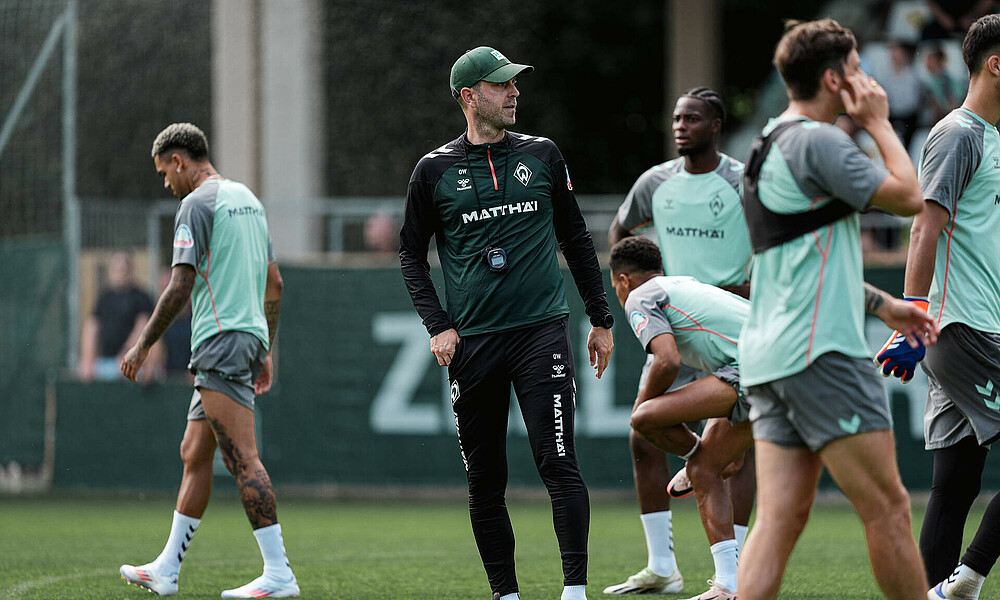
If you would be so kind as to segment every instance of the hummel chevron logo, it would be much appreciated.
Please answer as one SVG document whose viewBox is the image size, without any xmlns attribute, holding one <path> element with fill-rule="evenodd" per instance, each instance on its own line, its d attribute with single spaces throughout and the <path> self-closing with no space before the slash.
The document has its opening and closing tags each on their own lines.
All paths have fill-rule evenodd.
<svg viewBox="0 0 1000 600">
<path fill-rule="evenodd" d="M 846 433 L 854 434 L 858 431 L 861 421 L 860 417 L 856 412 L 849 422 L 848 421 L 838 417 L 838 424 Z"/>
<path fill-rule="evenodd" d="M 986 406 L 994 410 L 1000 410 L 1000 399 L 994 401 L 994 385 L 992 381 L 988 379 L 986 387 L 984 387 L 977 385 L 975 386 L 977 390 L 984 398 Z"/>
</svg>

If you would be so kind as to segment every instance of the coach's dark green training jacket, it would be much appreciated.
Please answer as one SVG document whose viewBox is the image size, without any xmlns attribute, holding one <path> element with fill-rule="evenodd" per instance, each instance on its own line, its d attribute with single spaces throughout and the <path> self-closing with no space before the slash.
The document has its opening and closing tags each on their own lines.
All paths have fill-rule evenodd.
<svg viewBox="0 0 1000 600">
<path fill-rule="evenodd" d="M 495 332 L 549 322 L 569 314 L 556 252 L 557 240 L 585 304 L 587 314 L 597 318 L 609 313 L 602 277 L 593 242 L 574 196 L 566 163 L 555 144 L 547 138 L 507 132 L 500 142 L 472 146 L 465 135 L 425 155 L 418 163 L 409 181 L 404 221 L 400 235 L 400 256 L 403 276 L 415 307 L 431 337 L 453 327 L 463 336 Z M 447 310 L 442 308 L 431 280 L 427 255 L 430 237 L 434 234 L 444 274 Z M 508 267 L 502 272 L 492 272 L 483 258 L 484 249 L 499 246 L 507 253 Z"/>
</svg>

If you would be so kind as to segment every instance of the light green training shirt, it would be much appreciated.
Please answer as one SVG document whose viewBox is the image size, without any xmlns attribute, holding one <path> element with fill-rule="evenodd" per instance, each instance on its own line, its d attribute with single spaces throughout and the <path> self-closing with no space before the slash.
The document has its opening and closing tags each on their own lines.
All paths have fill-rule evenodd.
<svg viewBox="0 0 1000 600">
<path fill-rule="evenodd" d="M 651 279 L 631 292 L 626 300 L 625 309 L 631 329 L 647 352 L 653 338 L 663 334 L 673 334 L 682 362 L 691 367 L 711 373 L 726 365 L 738 368 L 737 352 L 740 331 L 748 316 L 749 302 L 743 298 L 714 286 L 700 282 L 691 277 L 673 276 L 659 276 Z"/>
<path fill-rule="evenodd" d="M 967 109 L 960 108 L 953 111 L 934 126 L 924 146 L 920 163 L 919 176 L 924 199 L 936 202 L 948 211 L 950 219 L 938 238 L 934 274 L 929 293 L 929 313 L 937 317 L 941 328 L 952 323 L 962 323 L 983 332 L 1000 333 L 1000 134 L 994 126 Z"/>
<path fill-rule="evenodd" d="M 635 183 L 618 211 L 618 222 L 632 233 L 639 233 L 653 227 L 662 253 L 664 273 L 669 276 L 686 275 L 712 285 L 727 286 L 743 284 L 749 279 L 749 268 L 752 251 L 738 191 L 743 171 L 743 164 L 723 154 L 717 168 L 708 174 L 691 174 L 684 169 L 684 158 L 675 159 L 648 169 Z"/>
<path fill-rule="evenodd" d="M 172 266 L 187 264 L 195 268 L 197 274 L 192 295 L 192 350 L 209 337 L 227 331 L 242 331 L 254 334 L 269 348 L 268 327 L 263 308 L 268 266 L 274 259 L 265 211 L 260 201 L 245 185 L 229 180 L 211 180 L 205 182 L 183 199 L 176 215 Z"/>
<path fill-rule="evenodd" d="M 801 372 L 827 351 L 865 359 L 871 353 L 864 335 L 863 276 L 859 215 L 855 213 L 756 255 L 753 264 L 750 315 L 740 339 L 741 383 L 754 386 Z M 861 211 L 889 172 L 868 158 L 844 132 L 835 126 L 802 118 L 801 123 L 782 132 L 775 140 L 763 163 L 758 184 L 759 200 L 771 211 L 784 214 L 807 212 L 837 198 Z M 767 133 L 780 122 L 772 118 L 763 131 Z"/>
</svg>

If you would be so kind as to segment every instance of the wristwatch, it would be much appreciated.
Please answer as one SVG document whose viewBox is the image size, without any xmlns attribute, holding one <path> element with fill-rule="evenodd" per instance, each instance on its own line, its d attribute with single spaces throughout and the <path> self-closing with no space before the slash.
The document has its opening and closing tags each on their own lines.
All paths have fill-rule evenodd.
<svg viewBox="0 0 1000 600">
<path fill-rule="evenodd" d="M 607 329 L 611 329 L 614 323 L 614 319 L 611 313 L 606 313 L 603 315 L 590 316 L 590 322 L 593 327 L 599 327 Z"/>
</svg>

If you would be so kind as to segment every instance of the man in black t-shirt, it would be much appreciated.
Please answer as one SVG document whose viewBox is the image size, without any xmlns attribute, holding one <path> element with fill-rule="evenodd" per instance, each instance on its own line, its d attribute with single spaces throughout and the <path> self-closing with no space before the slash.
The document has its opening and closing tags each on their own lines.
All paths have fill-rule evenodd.
<svg viewBox="0 0 1000 600">
<path fill-rule="evenodd" d="M 78 365 L 78 375 L 82 381 L 101 380 L 113 380 L 121 377 L 119 366 L 121 354 L 133 345 L 153 310 L 153 302 L 149 295 L 134 283 L 132 260 L 127 252 L 115 252 L 109 261 L 107 269 L 108 286 L 101 291 L 94 308 L 85 320 L 82 333 L 80 359 Z"/>
</svg>

